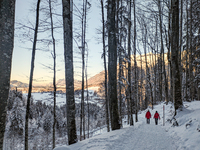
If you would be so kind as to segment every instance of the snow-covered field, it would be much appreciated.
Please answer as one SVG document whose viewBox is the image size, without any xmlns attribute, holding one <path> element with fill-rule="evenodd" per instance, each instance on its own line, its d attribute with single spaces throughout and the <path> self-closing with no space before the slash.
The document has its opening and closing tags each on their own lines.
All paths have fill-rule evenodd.
<svg viewBox="0 0 200 150">
<path fill-rule="evenodd" d="M 47 104 L 53 104 L 53 94 L 49 92 L 45 92 L 47 93 L 32 93 L 32 97 L 34 101 L 41 101 L 46 103 Z M 56 94 L 56 105 L 58 105 L 58 106 L 66 104 L 66 97 L 65 93 L 61 93 Z M 97 103 L 97 101 L 96 100 L 100 98 L 94 95 L 94 90 L 89 90 L 89 102 L 92 103 Z M 81 95 L 79 94 L 80 95 L 75 95 L 75 101 L 76 103 L 80 103 L 81 101 Z M 84 94 L 85 98 L 87 96 L 87 92 L 85 92 Z M 24 96 L 26 96 L 29 94 L 25 93 L 24 92 Z"/>
<path fill-rule="evenodd" d="M 112 131 L 108 133 L 101 130 L 100 135 L 85 140 L 69 146 L 66 145 L 58 146 L 54 150 L 162 150 L 200 150 L 200 101 L 194 101 L 192 102 L 184 102 L 184 107 L 183 111 L 178 112 L 176 119 L 178 122 L 179 126 L 173 126 L 173 121 L 169 121 L 173 118 L 174 109 L 172 104 L 165 105 L 164 103 L 158 104 L 160 105 L 155 106 L 153 110 L 149 109 L 153 116 L 156 110 L 157 110 L 161 117 L 161 120 L 159 120 L 159 124 L 156 126 L 152 117 L 151 119 L 151 123 L 146 125 L 146 121 L 144 117 L 147 110 L 139 113 L 139 122 L 135 123 L 135 121 L 133 126 L 124 125 L 123 129 Z M 163 111 L 163 105 L 164 107 L 165 116 L 164 118 Z M 163 120 L 167 121 L 163 127 Z"/>
</svg>

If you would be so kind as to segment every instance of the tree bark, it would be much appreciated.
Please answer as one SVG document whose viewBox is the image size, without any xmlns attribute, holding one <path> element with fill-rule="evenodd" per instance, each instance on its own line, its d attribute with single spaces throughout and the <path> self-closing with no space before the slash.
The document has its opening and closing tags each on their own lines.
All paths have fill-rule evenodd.
<svg viewBox="0 0 200 150">
<path fill-rule="evenodd" d="M 192 13 L 193 9 L 192 6 L 193 8 L 193 0 L 190 0 L 190 13 L 189 11 L 190 15 L 190 28 L 189 26 L 190 30 L 189 43 L 190 44 L 189 47 L 189 53 L 190 51 L 189 56 L 189 78 L 190 84 L 189 82 L 190 86 L 190 100 L 193 101 L 194 99 L 194 90 L 193 75 L 193 64 L 192 66 L 193 62 L 193 33 L 192 29 L 193 17 Z"/>
<path fill-rule="evenodd" d="M 165 84 L 164 83 L 165 87 L 165 91 L 166 101 L 168 104 L 168 83 L 166 75 L 165 64 L 164 51 L 163 36 L 163 32 L 162 23 L 163 25 L 162 21 L 162 17 L 161 14 L 162 16 L 161 7 L 161 0 L 159 0 L 158 3 L 159 14 L 160 26 L 160 36 L 161 40 L 160 38 L 161 42 L 161 47 L 162 61 L 163 71 L 161 72 L 163 72 Z"/>
<path fill-rule="evenodd" d="M 32 89 L 33 76 L 34 68 L 35 54 L 36 50 L 37 36 L 38 32 L 39 20 L 39 12 L 40 4 L 40 0 L 38 0 L 37 4 L 36 13 L 36 21 L 35 30 L 34 37 L 33 46 L 32 53 L 31 68 L 30 72 L 29 87 L 27 102 L 26 110 L 25 125 L 25 150 L 28 150 L 28 132 L 29 118 L 30 102 L 31 95 Z"/>
<path fill-rule="evenodd" d="M 108 0 L 107 18 L 108 28 L 108 68 L 109 82 L 108 84 L 109 98 L 111 105 L 110 107 L 111 123 L 112 130 L 120 129 L 119 118 L 118 110 L 117 91 L 117 59 L 116 34 L 115 21 L 115 17 L 116 9 L 115 0 Z"/>
<path fill-rule="evenodd" d="M 131 72 L 131 0 L 129 0 L 128 2 L 127 0 L 128 6 L 128 22 L 129 20 L 128 25 L 128 94 L 127 92 L 128 99 L 130 102 L 130 124 L 132 127 L 133 123 L 133 105 L 134 101 L 133 103 L 132 92 L 132 87 Z"/>
<path fill-rule="evenodd" d="M 109 117 L 109 107 L 108 98 L 108 94 L 107 89 L 108 91 L 107 86 L 107 67 L 106 63 L 107 65 L 106 58 L 106 53 L 105 38 L 105 33 L 106 35 L 105 30 L 105 26 L 104 11 L 104 5 L 103 0 L 101 0 L 101 4 L 102 18 L 102 35 L 103 51 L 104 67 L 105 73 L 105 77 L 104 75 L 105 79 L 105 85 L 104 83 L 105 89 L 105 95 L 106 111 L 106 120 L 107 128 L 107 132 L 110 132 Z"/>
<path fill-rule="evenodd" d="M 15 0 L 1 0 L 0 3 L 0 54 L 1 52 L 0 59 L 0 109 L 0 149 L 3 149 L 3 144 L 5 128 L 6 117 L 6 113 L 7 101 L 9 92 L 10 82 L 11 67 L 12 61 L 12 54 L 14 46 L 14 30 L 15 10 Z"/>
<path fill-rule="evenodd" d="M 134 63 L 135 73 L 134 71 L 135 75 L 135 86 L 134 90 L 135 94 L 135 122 L 138 122 L 138 83 L 137 72 L 137 68 L 136 53 L 136 2 L 137 1 L 133 0 L 133 9 L 134 13 L 133 11 L 134 19 L 134 38 L 133 43 L 134 59 Z M 130 3 L 131 5 L 131 2 Z"/>
<path fill-rule="evenodd" d="M 180 78 L 179 61 L 179 0 L 172 0 L 172 34 L 172 49 L 171 47 L 172 55 L 173 72 L 174 86 L 174 103 L 175 111 L 176 111 L 179 109 L 180 108 L 182 108 L 183 102 L 182 104 L 181 93 L 181 87 Z M 176 114 L 176 112 L 175 112 L 175 116 Z"/>
<path fill-rule="evenodd" d="M 64 50 L 65 68 L 65 72 L 66 92 L 66 101 L 67 107 L 66 105 L 67 113 L 67 122 L 68 140 L 68 144 L 70 145 L 77 142 L 76 126 L 75 117 L 75 112 L 76 112 L 75 108 L 74 89 L 74 82 L 73 63 L 73 40 L 72 21 L 73 21 L 72 14 L 73 8 L 73 1 L 71 0 L 62 0 L 63 10 L 63 20 L 64 40 Z"/>
<path fill-rule="evenodd" d="M 53 48 L 53 55 L 52 53 L 53 59 L 53 85 L 54 89 L 53 93 L 54 97 L 53 96 L 54 102 L 54 107 L 53 105 L 54 114 L 53 129 L 53 150 L 55 147 L 55 133 L 56 117 L 56 51 L 55 44 L 54 31 L 53 18 L 52 11 L 51 0 L 49 0 L 49 8 L 50 12 L 51 28 L 51 33 Z"/>
</svg>

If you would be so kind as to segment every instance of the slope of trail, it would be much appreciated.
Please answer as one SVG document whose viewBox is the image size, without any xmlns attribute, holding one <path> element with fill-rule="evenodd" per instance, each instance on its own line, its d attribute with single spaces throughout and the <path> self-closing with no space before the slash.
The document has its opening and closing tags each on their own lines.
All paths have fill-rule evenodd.
<svg viewBox="0 0 200 150">
<path fill-rule="evenodd" d="M 71 150 L 122 150 L 173 150 L 177 149 L 174 143 L 173 144 L 173 139 L 169 137 L 168 133 L 159 125 L 154 125 L 153 123 L 148 125 L 143 122 L 143 123 L 138 126 L 134 126 L 125 128 L 108 133 L 100 135 L 96 137 L 82 141 L 68 147 Z"/>
<path fill-rule="evenodd" d="M 158 126 L 150 124 L 150 125 L 145 124 L 138 127 L 140 128 L 134 129 L 134 127 L 127 128 L 127 130 L 121 135 L 120 139 L 116 139 L 107 149 L 112 150 L 154 150 L 175 150 L 176 148 L 172 140 L 165 131 L 160 125 Z"/>
</svg>

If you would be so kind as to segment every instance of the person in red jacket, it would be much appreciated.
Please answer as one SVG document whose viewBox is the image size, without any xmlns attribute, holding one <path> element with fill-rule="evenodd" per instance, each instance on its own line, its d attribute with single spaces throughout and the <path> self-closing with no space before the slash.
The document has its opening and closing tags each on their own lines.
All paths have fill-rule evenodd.
<svg viewBox="0 0 200 150">
<path fill-rule="evenodd" d="M 155 125 L 159 124 L 158 123 L 158 119 L 160 119 L 160 117 L 157 111 L 156 112 L 154 115 L 155 121 Z"/>
<path fill-rule="evenodd" d="M 148 110 L 145 116 L 147 119 L 147 124 L 151 124 L 150 123 L 151 114 L 149 110 Z"/>
</svg>

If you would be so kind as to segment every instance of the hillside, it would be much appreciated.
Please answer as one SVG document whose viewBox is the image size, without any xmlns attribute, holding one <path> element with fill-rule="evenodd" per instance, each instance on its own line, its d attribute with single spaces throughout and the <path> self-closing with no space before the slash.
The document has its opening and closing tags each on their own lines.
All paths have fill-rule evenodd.
<svg viewBox="0 0 200 150">
<path fill-rule="evenodd" d="M 16 80 L 12 80 L 10 83 L 11 87 L 25 88 L 29 87 L 28 86 L 28 84 L 26 83 L 21 82 Z"/>
</svg>

